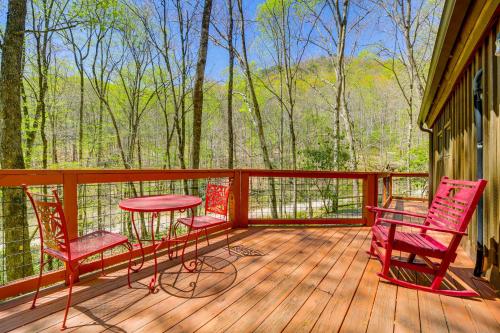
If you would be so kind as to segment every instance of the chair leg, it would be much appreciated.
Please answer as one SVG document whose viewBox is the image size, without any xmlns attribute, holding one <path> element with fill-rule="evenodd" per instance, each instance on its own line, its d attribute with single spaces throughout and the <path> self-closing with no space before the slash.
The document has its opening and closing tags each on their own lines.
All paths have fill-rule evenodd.
<svg viewBox="0 0 500 333">
<path fill-rule="evenodd" d="M 130 254 L 129 259 L 127 274 L 128 284 L 129 288 L 131 288 L 131 284 L 130 275 L 132 268 L 133 251 L 133 247 L 131 243 L 127 241 L 126 246 L 128 249 Z"/>
<path fill-rule="evenodd" d="M 207 243 L 208 247 L 210 245 L 207 231 L 207 228 L 204 229 L 204 230 Z"/>
<path fill-rule="evenodd" d="M 442 276 L 436 275 L 431 284 L 431 289 L 439 290 L 443 279 L 444 279 L 444 276 Z"/>
<path fill-rule="evenodd" d="M 413 254 L 413 253 L 409 255 L 407 262 L 409 263 L 413 263 L 416 257 L 416 254 Z"/>
<path fill-rule="evenodd" d="M 195 243 L 195 256 L 193 261 L 188 265 L 186 264 L 185 257 L 185 251 L 188 243 L 189 237 L 192 231 L 192 227 L 187 227 L 189 228 L 188 232 L 186 236 L 186 239 L 184 243 L 181 255 L 181 260 L 182 264 L 187 271 L 189 272 L 193 272 L 196 270 L 198 263 L 198 253 L 197 249 L 199 233 L 196 229 L 195 232 L 196 232 Z M 195 266 L 192 268 L 190 267 Z"/>
<path fill-rule="evenodd" d="M 389 271 L 391 263 L 392 253 L 392 246 L 388 246 L 385 251 L 385 256 L 383 264 L 382 273 L 383 276 L 388 276 Z"/>
<path fill-rule="evenodd" d="M 195 268 L 196 270 L 198 255 L 198 233 L 196 234 L 195 243 Z"/>
<path fill-rule="evenodd" d="M 446 274 L 449 264 L 449 260 L 445 259 L 441 262 L 440 267 L 435 276 L 431 284 L 430 288 L 435 290 L 439 290 L 441 284 Z"/>
<path fill-rule="evenodd" d="M 37 282 L 37 287 L 32 304 L 31 309 L 34 309 L 36 306 L 36 302 L 41 284 L 41 280 L 43 272 L 43 268 L 45 263 L 44 260 L 44 255 L 43 251 L 40 255 L 40 269 L 39 276 Z"/>
<path fill-rule="evenodd" d="M 171 220 L 171 223 L 169 223 L 168 237 L 167 246 L 167 251 L 169 259 L 172 260 L 173 258 L 173 252 L 171 249 L 171 244 L 170 240 L 173 239 L 172 234 L 172 226 L 173 222 Z M 171 213 L 173 213 L 172 211 Z"/>
<path fill-rule="evenodd" d="M 70 267 L 69 282 L 69 286 L 67 302 L 64 315 L 63 322 L 61 328 L 61 330 L 63 330 L 67 328 L 66 326 L 66 322 L 70 306 L 71 306 L 71 301 L 72 291 L 74 276 L 73 270 L 70 263 L 68 263 L 69 267 Z"/>
</svg>

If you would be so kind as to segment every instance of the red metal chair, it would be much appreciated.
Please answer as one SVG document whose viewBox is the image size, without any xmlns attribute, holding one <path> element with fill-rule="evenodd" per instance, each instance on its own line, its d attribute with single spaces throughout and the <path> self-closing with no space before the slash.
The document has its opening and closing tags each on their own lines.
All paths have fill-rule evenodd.
<svg viewBox="0 0 500 333">
<path fill-rule="evenodd" d="M 378 275 L 382 278 L 396 284 L 406 287 L 451 296 L 460 296 L 469 297 L 478 296 L 478 293 L 472 290 L 445 290 L 440 288 L 449 266 L 457 256 L 456 252 L 462 238 L 466 234 L 466 230 L 487 182 L 486 180 L 480 180 L 476 182 L 453 180 L 443 176 L 427 214 L 421 214 L 375 207 L 366 207 L 371 211 L 376 213 L 376 221 L 372 228 L 372 241 L 369 253 L 378 257 L 382 264 L 382 271 Z M 434 276 L 430 286 L 424 286 L 389 276 L 389 269 L 394 266 L 400 267 Z M 390 213 L 423 219 L 423 224 L 418 224 L 385 218 L 382 213 Z M 448 235 L 449 241 L 441 241 L 426 232 L 430 231 Z M 392 256 L 392 251 L 399 251 L 410 254 L 406 261 Z M 396 226 L 410 227 L 409 230 L 419 229 L 419 232 L 403 231 L 397 231 Z M 415 255 L 423 259 L 423 263 L 414 263 Z"/>
<path fill-rule="evenodd" d="M 216 185 L 209 182 L 206 189 L 205 208 L 205 215 L 201 216 L 195 216 L 183 218 L 179 218 L 177 222 L 184 225 L 189 229 L 184 244 L 181 257 L 183 265 L 189 272 L 195 271 L 199 263 L 198 256 L 198 240 L 200 232 L 203 228 L 208 246 L 209 242 L 207 229 L 224 224 L 229 223 L 227 215 L 228 213 L 228 204 L 231 182 L 227 185 Z M 185 249 L 189 240 L 189 238 L 192 232 L 195 232 L 195 255 L 194 260 L 187 266 L 184 257 Z M 229 228 L 226 228 L 226 238 L 229 254 L 231 254 L 228 235 L 229 233 Z"/>
<path fill-rule="evenodd" d="M 25 185 L 24 190 L 31 202 L 37 219 L 41 246 L 40 261 L 40 269 L 36 291 L 31 308 L 35 308 L 36 301 L 39 293 L 44 265 L 45 265 L 44 254 L 59 259 L 65 263 L 69 273 L 69 288 L 68 297 L 61 329 L 66 329 L 66 321 L 71 301 L 72 288 L 75 276 L 76 270 L 81 262 L 89 257 L 97 254 L 101 254 L 101 270 L 104 275 L 103 252 L 120 245 L 126 246 L 130 253 L 128 269 L 128 284 L 130 288 L 130 274 L 132 258 L 132 246 L 129 242 L 127 237 L 122 235 L 105 231 L 96 231 L 86 235 L 70 240 L 68 234 L 66 220 L 60 199 L 58 195 L 57 190 L 53 189 L 53 195 L 43 195 L 30 192 Z"/>
</svg>

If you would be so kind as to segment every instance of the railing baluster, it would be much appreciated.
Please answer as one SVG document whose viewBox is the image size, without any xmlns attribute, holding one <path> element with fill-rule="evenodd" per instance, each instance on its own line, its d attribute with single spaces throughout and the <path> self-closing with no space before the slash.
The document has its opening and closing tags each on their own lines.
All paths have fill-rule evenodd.
<svg viewBox="0 0 500 333">
<path fill-rule="evenodd" d="M 366 225 L 370 226 L 374 224 L 375 218 L 375 214 L 370 212 L 366 208 L 366 206 L 377 206 L 378 202 L 378 176 L 377 172 L 372 174 L 367 174 L 363 182 L 363 186 L 364 190 L 363 192 L 364 196 L 363 211 L 363 217 L 365 220 Z"/>
</svg>

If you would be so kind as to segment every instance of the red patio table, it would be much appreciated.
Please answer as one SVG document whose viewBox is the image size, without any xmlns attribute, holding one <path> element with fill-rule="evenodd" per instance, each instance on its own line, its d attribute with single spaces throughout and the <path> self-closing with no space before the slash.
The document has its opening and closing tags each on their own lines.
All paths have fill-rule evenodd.
<svg viewBox="0 0 500 333">
<path fill-rule="evenodd" d="M 157 250 L 163 243 L 167 243 L 169 256 L 171 259 L 170 248 L 170 243 L 181 241 L 172 239 L 172 225 L 170 223 L 168 237 L 163 237 L 157 244 L 154 233 L 155 227 L 154 221 L 157 220 L 159 213 L 166 212 L 191 210 L 191 217 L 194 217 L 194 207 L 198 206 L 202 203 L 202 199 L 196 196 L 184 195 L 160 195 L 158 196 L 149 196 L 126 199 L 122 200 L 119 204 L 120 209 L 131 212 L 131 221 L 142 252 L 142 261 L 139 270 L 144 262 L 144 251 L 141 240 L 138 233 L 134 217 L 134 213 L 150 213 L 151 237 L 151 241 L 153 246 L 154 268 L 154 275 L 149 285 L 150 291 L 154 293 L 157 276 Z"/>
</svg>

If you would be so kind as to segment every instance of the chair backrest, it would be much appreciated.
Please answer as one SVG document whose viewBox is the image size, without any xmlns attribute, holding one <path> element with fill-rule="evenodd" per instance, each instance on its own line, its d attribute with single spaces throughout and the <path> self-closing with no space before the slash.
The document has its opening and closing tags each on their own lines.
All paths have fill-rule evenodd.
<svg viewBox="0 0 500 333">
<path fill-rule="evenodd" d="M 219 185 L 213 184 L 209 182 L 206 189 L 205 208 L 205 213 L 212 213 L 220 215 L 227 216 L 228 208 L 229 192 L 230 194 L 231 182 L 227 185 Z"/>
<path fill-rule="evenodd" d="M 430 207 L 428 213 L 425 224 L 456 231 L 465 232 L 486 185 L 487 180 L 470 181 L 454 180 L 447 177 L 443 177 L 437 189 Z"/>
<path fill-rule="evenodd" d="M 38 224 L 41 245 L 43 249 L 48 249 L 65 253 L 69 256 L 69 240 L 66 222 L 61 202 L 56 189 L 52 190 L 53 195 L 44 195 L 30 192 L 26 186 L 24 186 L 24 190 L 28 197 L 34 209 Z"/>
</svg>

